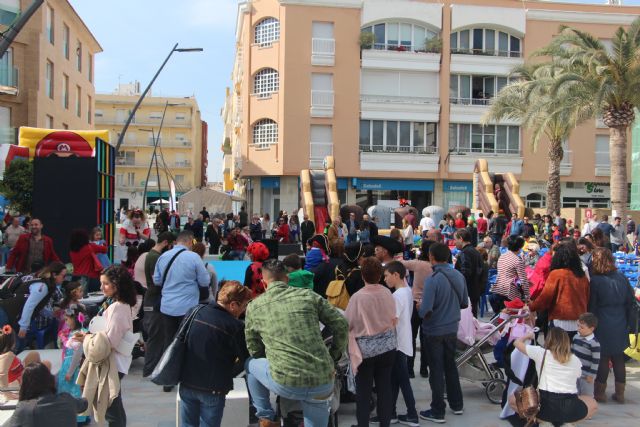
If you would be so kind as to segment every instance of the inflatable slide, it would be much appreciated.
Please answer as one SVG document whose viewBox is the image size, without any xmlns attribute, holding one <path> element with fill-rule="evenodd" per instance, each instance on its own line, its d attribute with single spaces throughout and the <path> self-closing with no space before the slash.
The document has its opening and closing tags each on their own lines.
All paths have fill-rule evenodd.
<svg viewBox="0 0 640 427">
<path fill-rule="evenodd" d="M 473 178 L 473 209 L 482 211 L 485 215 L 490 211 L 496 213 L 502 210 L 507 217 L 511 217 L 512 213 L 517 213 L 521 219 L 525 213 L 525 206 L 519 194 L 519 184 L 513 173 L 498 174 L 489 172 L 488 163 L 486 159 L 478 159 L 475 164 Z"/>
<path fill-rule="evenodd" d="M 314 222 L 317 233 L 322 233 L 329 219 L 339 215 L 339 204 L 337 188 L 337 182 L 334 167 L 334 158 L 331 156 L 327 156 L 324 162 L 324 170 L 302 170 L 300 177 L 300 189 L 301 205 L 304 214 L 308 215 L 310 220 Z"/>
</svg>

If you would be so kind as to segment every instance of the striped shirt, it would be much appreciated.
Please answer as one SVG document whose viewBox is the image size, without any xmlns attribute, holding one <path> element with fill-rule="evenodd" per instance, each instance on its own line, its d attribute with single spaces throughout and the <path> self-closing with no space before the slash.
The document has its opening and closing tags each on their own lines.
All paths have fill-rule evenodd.
<svg viewBox="0 0 640 427">
<path fill-rule="evenodd" d="M 582 377 L 591 376 L 595 376 L 597 373 L 598 367 L 600 360 L 600 345 L 593 333 L 584 337 L 577 334 L 574 336 L 572 344 L 572 351 L 580 360 L 582 364 Z"/>
<path fill-rule="evenodd" d="M 516 298 L 520 298 L 524 300 L 528 300 L 530 296 L 529 289 L 529 281 L 526 274 L 524 260 L 511 251 L 508 251 L 499 257 L 497 264 L 497 277 L 496 282 L 491 289 L 491 292 L 507 297 L 510 301 Z M 520 285 L 516 284 L 516 279 L 519 281 Z"/>
</svg>

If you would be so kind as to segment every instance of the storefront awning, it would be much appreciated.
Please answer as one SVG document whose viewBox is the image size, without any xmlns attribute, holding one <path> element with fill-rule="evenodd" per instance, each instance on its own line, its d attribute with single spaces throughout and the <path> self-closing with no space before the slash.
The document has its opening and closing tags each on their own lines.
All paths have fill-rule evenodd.
<svg viewBox="0 0 640 427">
<path fill-rule="evenodd" d="M 352 186 L 359 190 L 372 190 L 389 191 L 393 190 L 410 191 L 434 191 L 434 180 L 412 180 L 390 179 L 378 179 L 352 178 Z"/>
</svg>

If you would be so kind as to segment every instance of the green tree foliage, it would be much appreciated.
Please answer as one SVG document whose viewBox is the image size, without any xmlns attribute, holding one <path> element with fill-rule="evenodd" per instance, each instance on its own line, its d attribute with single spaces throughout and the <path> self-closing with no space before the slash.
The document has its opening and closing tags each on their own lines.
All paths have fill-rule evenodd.
<svg viewBox="0 0 640 427">
<path fill-rule="evenodd" d="M 0 183 L 0 190 L 11 203 L 11 207 L 21 213 L 30 213 L 32 209 L 33 181 L 33 163 L 26 160 L 14 160 L 5 171 L 3 180 Z"/>
</svg>

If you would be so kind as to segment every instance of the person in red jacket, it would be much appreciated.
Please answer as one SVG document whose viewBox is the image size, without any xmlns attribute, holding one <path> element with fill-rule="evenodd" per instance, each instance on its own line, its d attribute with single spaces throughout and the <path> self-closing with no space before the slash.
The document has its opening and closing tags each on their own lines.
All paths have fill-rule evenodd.
<svg viewBox="0 0 640 427">
<path fill-rule="evenodd" d="M 35 262 L 39 265 L 47 265 L 54 261 L 61 261 L 55 251 L 52 239 L 42 233 L 43 224 L 38 218 L 32 218 L 29 224 L 30 233 L 21 235 L 18 239 L 13 249 L 11 251 L 6 266 L 6 271 L 15 271 L 21 273 L 28 273 L 32 272 L 32 266 Z"/>
<path fill-rule="evenodd" d="M 285 219 L 284 218 L 280 218 L 279 223 L 279 225 L 276 232 L 276 240 L 277 240 L 281 243 L 290 243 L 289 232 L 290 232 L 289 227 Z"/>
<path fill-rule="evenodd" d="M 87 231 L 83 229 L 76 229 L 71 232 L 70 239 L 70 250 L 69 254 L 71 262 L 73 266 L 73 278 L 83 284 L 83 287 L 86 292 L 94 292 L 100 289 L 99 275 L 103 268 L 96 255 L 97 253 L 107 253 L 107 245 L 91 244 L 89 240 L 89 236 Z"/>
</svg>

